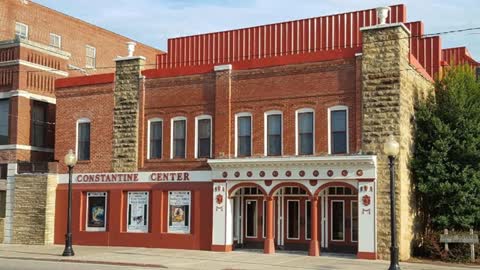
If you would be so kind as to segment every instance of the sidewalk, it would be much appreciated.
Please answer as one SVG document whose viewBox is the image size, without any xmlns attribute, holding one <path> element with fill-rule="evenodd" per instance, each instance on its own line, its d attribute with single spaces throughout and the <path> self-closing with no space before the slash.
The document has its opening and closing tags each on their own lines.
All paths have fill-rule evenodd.
<svg viewBox="0 0 480 270">
<path fill-rule="evenodd" d="M 236 251 L 228 253 L 221 253 L 206 251 L 121 247 L 108 247 L 74 246 L 75 256 L 71 257 L 62 257 L 63 246 L 56 245 L 52 246 L 0 245 L 0 258 L 7 259 L 15 259 L 49 261 L 56 261 L 64 263 L 73 262 L 133 266 L 142 266 L 163 269 L 219 269 L 223 270 L 258 269 L 264 270 L 271 269 L 309 269 L 313 270 L 326 269 L 384 270 L 388 268 L 389 263 L 385 261 L 376 261 L 360 260 L 349 257 L 323 255 L 319 257 L 310 257 L 303 253 L 279 253 L 272 255 L 266 255 L 258 251 Z M 402 270 L 408 269 L 417 270 L 438 270 L 442 269 L 461 270 L 478 269 L 478 266 L 466 266 L 450 264 L 432 264 L 401 263 Z"/>
</svg>

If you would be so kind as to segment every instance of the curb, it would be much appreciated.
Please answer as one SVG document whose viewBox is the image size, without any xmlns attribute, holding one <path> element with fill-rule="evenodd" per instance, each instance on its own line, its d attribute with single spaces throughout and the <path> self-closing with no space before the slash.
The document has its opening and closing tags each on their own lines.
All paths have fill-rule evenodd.
<svg viewBox="0 0 480 270">
<path fill-rule="evenodd" d="M 91 264 L 105 265 L 128 266 L 140 267 L 151 268 L 156 268 L 169 269 L 166 266 L 158 264 L 133 263 L 123 262 L 100 261 L 90 260 L 65 259 L 36 258 L 26 257 L 14 257 L 0 256 L 0 259 L 21 260 L 39 261 L 56 262 L 74 263 Z"/>
</svg>

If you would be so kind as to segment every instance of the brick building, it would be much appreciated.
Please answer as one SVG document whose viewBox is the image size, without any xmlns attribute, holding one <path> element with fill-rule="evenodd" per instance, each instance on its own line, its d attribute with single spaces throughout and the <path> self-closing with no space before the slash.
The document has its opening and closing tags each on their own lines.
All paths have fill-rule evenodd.
<svg viewBox="0 0 480 270">
<path fill-rule="evenodd" d="M 422 22 L 407 22 L 405 5 L 391 6 L 386 22 L 378 21 L 376 9 L 365 10 L 215 33 L 169 39 L 167 54 L 158 55 L 156 69 L 147 69 L 141 56 L 117 57 L 115 73 L 56 80 L 57 103 L 55 159 L 60 160 L 61 171 L 56 196 L 58 202 L 66 202 L 68 177 L 62 159 L 69 149 L 74 149 L 78 159 L 73 180 L 73 244 L 161 247 L 226 251 L 243 247 L 263 248 L 265 253 L 273 253 L 276 248 L 307 250 L 313 257 L 324 251 L 356 253 L 359 258 L 384 258 L 389 255 L 388 160 L 381 150 L 386 137 L 392 133 L 400 143 L 401 149 L 397 161 L 398 222 L 400 254 L 403 259 L 409 258 L 414 225 L 408 164 L 412 143 L 412 122 L 415 102 L 433 92 L 433 78 L 440 75 L 447 62 L 472 60 L 471 66 L 479 65 L 461 49 L 452 49 L 457 55 L 452 59 L 441 47 L 440 37 L 423 37 Z M 57 203 L 55 210 L 55 244 L 64 242 L 66 204 Z"/>
</svg>

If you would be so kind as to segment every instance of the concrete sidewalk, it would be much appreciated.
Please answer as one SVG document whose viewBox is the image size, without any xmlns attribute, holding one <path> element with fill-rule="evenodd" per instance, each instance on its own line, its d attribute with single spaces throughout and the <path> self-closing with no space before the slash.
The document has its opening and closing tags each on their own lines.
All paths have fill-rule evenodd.
<svg viewBox="0 0 480 270">
<path fill-rule="evenodd" d="M 75 262 L 131 266 L 142 266 L 163 269 L 219 269 L 223 270 L 258 269 L 264 270 L 271 269 L 309 269 L 313 270 L 326 269 L 332 270 L 336 269 L 381 270 L 388 269 L 389 262 L 383 261 L 376 261 L 360 260 L 350 257 L 323 255 L 319 257 L 310 257 L 303 253 L 279 253 L 272 255 L 266 255 L 258 251 L 236 251 L 228 253 L 219 253 L 207 251 L 163 249 L 119 247 L 108 247 L 74 246 L 75 256 L 71 257 L 62 257 L 63 246 L 0 245 L 0 258 L 9 259 L 38 260 L 42 261 Z M 458 270 L 479 269 L 479 266 L 467 266 L 451 264 L 435 264 L 401 263 L 402 270 L 408 269 L 417 270 L 438 270 L 443 269 Z"/>
</svg>

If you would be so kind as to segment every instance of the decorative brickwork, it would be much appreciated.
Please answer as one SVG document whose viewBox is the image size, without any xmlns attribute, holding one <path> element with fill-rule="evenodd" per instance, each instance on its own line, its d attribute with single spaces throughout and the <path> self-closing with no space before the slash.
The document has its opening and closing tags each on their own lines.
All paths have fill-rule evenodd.
<svg viewBox="0 0 480 270">
<path fill-rule="evenodd" d="M 384 259 L 389 258 L 390 237 L 389 178 L 388 159 L 383 153 L 383 144 L 388 135 L 393 134 L 400 143 L 400 153 L 396 160 L 397 228 L 399 235 L 400 258 L 404 260 L 410 257 L 413 234 L 413 220 L 411 176 L 408 163 L 411 157 L 413 138 L 414 105 L 419 98 L 425 97 L 427 93 L 433 91 L 433 84 L 419 73 L 410 62 L 409 45 L 409 38 L 410 34 L 403 25 L 387 25 L 363 29 L 362 83 L 363 105 L 363 127 L 362 148 L 363 152 L 376 154 L 378 162 L 377 202 L 378 254 L 379 258 Z"/>
<path fill-rule="evenodd" d="M 116 63 L 117 66 L 115 76 L 114 103 L 114 117 L 113 140 L 113 172 L 127 172 L 137 170 L 138 160 L 138 146 L 139 142 L 138 138 L 139 122 L 139 96 L 140 88 L 143 88 L 143 80 L 141 76 L 141 71 L 144 65 L 145 59 L 141 57 L 118 59 Z"/>
</svg>

